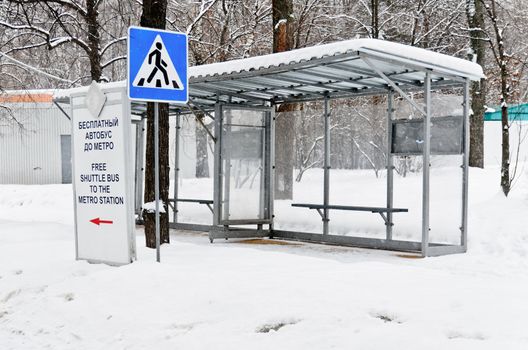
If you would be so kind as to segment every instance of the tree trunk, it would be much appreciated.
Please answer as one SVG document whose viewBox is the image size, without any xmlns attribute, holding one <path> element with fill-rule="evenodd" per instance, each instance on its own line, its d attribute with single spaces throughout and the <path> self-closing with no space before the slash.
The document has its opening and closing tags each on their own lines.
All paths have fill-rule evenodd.
<svg viewBox="0 0 528 350">
<path fill-rule="evenodd" d="M 511 188 L 510 173 L 509 169 L 510 163 L 509 138 L 508 106 L 507 101 L 507 97 L 509 93 L 508 88 L 508 76 L 505 65 L 501 68 L 501 90 L 502 94 L 501 103 L 501 110 L 502 142 L 502 149 L 501 172 L 501 187 L 505 196 L 508 196 Z"/>
<path fill-rule="evenodd" d="M 90 64 L 91 79 L 97 82 L 101 82 L 102 75 L 101 56 L 99 52 L 100 48 L 100 39 L 98 17 L 98 11 L 97 7 L 98 5 L 96 0 L 86 0 L 86 7 L 87 10 L 86 15 L 86 19 L 88 30 L 88 44 L 90 51 L 88 52 Z"/>
<path fill-rule="evenodd" d="M 160 171 L 159 182 L 160 199 L 162 203 L 165 213 L 160 213 L 160 243 L 169 243 L 169 229 L 168 206 L 169 182 L 169 121 L 168 104 L 164 103 L 159 103 L 159 167 Z M 154 148 L 154 103 L 147 103 L 147 139 L 145 163 L 145 182 L 144 199 L 146 203 L 155 201 Z M 161 29 L 165 29 L 166 21 L 166 14 L 167 0 L 144 0 L 140 26 Z M 150 248 L 156 248 L 155 225 L 155 213 L 150 213 L 145 210 L 143 214 L 145 225 L 145 230 L 146 246 Z"/>
<path fill-rule="evenodd" d="M 293 199 L 293 175 L 294 153 L 294 137 L 295 139 L 294 128 L 295 120 L 293 112 L 297 109 L 295 104 L 280 105 L 277 111 L 275 126 L 275 198 L 280 200 Z"/>
<path fill-rule="evenodd" d="M 196 145 L 196 178 L 209 178 L 208 150 L 208 134 L 203 125 L 197 120 L 195 129 Z M 197 113 L 197 118 L 200 118 L 203 122 L 204 118 L 203 113 Z"/>
<path fill-rule="evenodd" d="M 196 178 L 209 178 L 208 148 L 208 134 L 203 125 L 205 118 L 205 114 L 197 110 L 196 109 L 195 116 L 195 137 L 196 155 L 196 159 L 195 174 Z M 194 57 L 195 63 L 195 67 L 203 64 L 203 59 L 199 50 L 193 50 Z"/>
<path fill-rule="evenodd" d="M 291 114 L 286 112 L 292 112 L 297 109 L 295 103 L 278 106 L 275 129 L 275 199 L 292 199 L 293 195 L 293 175 L 294 153 L 294 126 L 295 120 Z M 273 38 L 273 52 L 278 52 L 289 51 L 294 47 L 293 38 L 293 4 L 292 0 L 272 0 Z"/>
<path fill-rule="evenodd" d="M 379 0 L 371 0 L 371 37 L 375 39 L 379 39 Z"/>
<path fill-rule="evenodd" d="M 484 166 L 484 120 L 486 93 L 486 79 L 482 78 L 479 82 L 471 82 L 471 99 L 470 134 L 469 166 L 483 168 Z M 469 30 L 472 53 L 470 59 L 484 67 L 485 65 L 485 54 L 486 36 L 484 30 L 484 5 L 482 1 L 478 0 L 467 0 L 466 9 L 470 31 Z"/>
<path fill-rule="evenodd" d="M 501 105 L 502 148 L 501 171 L 501 176 L 500 183 L 503 192 L 507 197 L 511 189 L 510 168 L 509 131 L 508 112 L 509 92 L 509 78 L 507 56 L 505 51 L 503 34 L 505 29 L 499 27 L 495 0 L 491 0 L 491 6 L 486 7 L 488 10 L 493 27 L 495 35 L 496 46 L 494 52 L 500 73 L 501 95 L 500 101 Z"/>
</svg>

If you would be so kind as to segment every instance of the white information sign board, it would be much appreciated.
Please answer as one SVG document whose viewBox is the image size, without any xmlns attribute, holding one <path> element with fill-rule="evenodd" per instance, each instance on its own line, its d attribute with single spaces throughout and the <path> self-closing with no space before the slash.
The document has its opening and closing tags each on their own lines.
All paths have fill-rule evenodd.
<svg viewBox="0 0 528 350">
<path fill-rule="evenodd" d="M 133 185 L 134 179 L 130 143 L 131 123 L 128 100 L 125 89 L 102 90 L 107 99 L 99 115 L 94 115 L 93 109 L 86 105 L 93 102 L 85 94 L 72 95 L 72 140 L 74 199 L 76 239 L 76 258 L 96 262 L 102 262 L 112 264 L 128 264 L 135 258 L 135 232 L 133 204 Z"/>
</svg>

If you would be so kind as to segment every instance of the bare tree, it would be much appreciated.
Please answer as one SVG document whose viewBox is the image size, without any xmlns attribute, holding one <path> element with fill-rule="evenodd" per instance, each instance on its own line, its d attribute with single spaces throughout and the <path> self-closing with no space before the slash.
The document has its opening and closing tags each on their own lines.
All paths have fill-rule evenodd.
<svg viewBox="0 0 528 350">
<path fill-rule="evenodd" d="M 161 203 L 163 209 L 160 213 L 160 243 L 170 243 L 169 230 L 168 204 L 169 196 L 169 174 L 170 170 L 169 153 L 169 107 L 167 103 L 159 103 L 159 191 Z M 145 177 L 144 200 L 147 203 L 155 201 L 154 142 L 154 103 L 147 103 L 147 136 L 145 162 Z M 165 29 L 167 4 L 167 0 L 144 0 L 140 24 L 144 27 L 161 29 Z M 145 230 L 146 246 L 150 248 L 156 248 L 156 236 L 155 213 L 144 209 L 143 214 L 145 225 Z"/>
<path fill-rule="evenodd" d="M 224 61 L 263 53 L 262 47 L 268 45 L 263 34 L 264 24 L 268 19 L 270 11 L 270 5 L 263 1 L 246 2 L 239 2 L 223 0 L 203 0 L 198 2 L 172 1 L 168 3 L 168 28 L 186 32 L 189 36 L 190 63 L 197 65 Z M 201 111 L 196 110 L 194 114 L 197 122 L 195 127 L 197 159 L 195 173 L 197 177 L 208 177 L 209 173 L 207 149 L 211 140 L 207 131 L 204 127 L 208 120 Z"/>
<path fill-rule="evenodd" d="M 371 37 L 377 39 L 380 37 L 379 13 L 379 0 L 372 0 L 370 1 L 371 13 Z"/>
<path fill-rule="evenodd" d="M 484 168 L 484 118 L 486 98 L 486 79 L 482 78 L 480 81 L 472 82 L 471 87 L 470 143 L 469 156 L 469 165 L 475 167 Z M 484 3 L 479 0 L 466 0 L 466 9 L 468 24 L 468 28 L 470 39 L 470 59 L 484 67 L 486 62 L 486 39 L 484 18 L 485 14 Z"/>
<path fill-rule="evenodd" d="M 296 104 L 285 104 L 278 107 L 276 118 L 276 129 L 275 148 L 276 152 L 275 161 L 275 185 L 276 183 L 275 196 L 276 199 L 292 199 L 293 195 L 293 173 L 294 151 L 294 129 L 295 121 L 293 113 L 287 113 L 296 110 Z M 290 50 L 294 47 L 293 42 L 294 23 L 293 8 L 293 2 L 290 0 L 272 0 L 273 47 L 273 52 L 281 52 Z"/>
<path fill-rule="evenodd" d="M 107 62 L 102 61 L 106 53 L 116 44 L 124 44 L 127 37 L 109 37 L 105 42 L 101 41 L 103 27 L 100 22 L 100 11 L 104 1 L 90 0 L 83 2 L 60 0 L 51 0 L 47 1 L 35 0 L 9 0 L 11 7 L 5 20 L 0 20 L 0 25 L 8 29 L 15 31 L 17 35 L 21 37 L 30 35 L 31 41 L 24 40 L 24 45 L 13 47 L 10 52 L 25 50 L 30 50 L 43 47 L 52 50 L 62 49 L 63 46 L 73 46 L 82 51 L 89 61 L 90 73 L 90 80 L 101 81 L 109 80 L 103 74 L 103 69 L 126 57 L 111 57 Z"/>
<path fill-rule="evenodd" d="M 0 19 L 0 26 L 11 33 L 8 50 L 3 52 L 9 54 L 19 54 L 26 53 L 25 58 L 29 60 L 29 65 L 36 66 L 46 64 L 50 68 L 54 68 L 54 74 L 71 78 L 86 84 L 92 80 L 99 81 L 109 81 L 109 77 L 103 74 L 103 69 L 112 69 L 117 62 L 124 62 L 126 45 L 126 30 L 130 24 L 130 18 L 134 18 L 134 6 L 131 1 L 97 0 L 76 1 L 62 0 L 9 0 L 5 18 Z M 46 51 L 55 53 L 55 55 L 46 59 Z M 124 67 L 123 63 L 118 76 L 123 77 Z M 86 66 L 90 68 L 86 73 Z"/>
<path fill-rule="evenodd" d="M 510 150 L 509 131 L 510 127 L 508 117 L 508 105 L 510 98 L 510 83 L 509 62 L 512 56 L 506 53 L 504 33 L 509 23 L 504 23 L 499 19 L 498 5 L 496 0 L 482 0 L 484 4 L 487 16 L 491 24 L 492 32 L 489 42 L 490 48 L 494 58 L 494 61 L 499 71 L 500 91 L 501 123 L 502 141 L 501 173 L 500 184 L 503 192 L 507 197 L 510 191 L 512 180 L 510 176 Z"/>
</svg>

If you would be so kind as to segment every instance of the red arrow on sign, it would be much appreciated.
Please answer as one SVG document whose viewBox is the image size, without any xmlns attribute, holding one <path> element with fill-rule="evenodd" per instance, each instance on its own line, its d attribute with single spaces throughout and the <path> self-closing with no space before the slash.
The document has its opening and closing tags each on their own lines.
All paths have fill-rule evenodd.
<svg viewBox="0 0 528 350">
<path fill-rule="evenodd" d="M 97 225 L 104 224 L 113 224 L 113 221 L 109 220 L 102 220 L 98 217 L 99 218 L 95 218 L 91 220 L 90 221 L 90 222 Z"/>
</svg>

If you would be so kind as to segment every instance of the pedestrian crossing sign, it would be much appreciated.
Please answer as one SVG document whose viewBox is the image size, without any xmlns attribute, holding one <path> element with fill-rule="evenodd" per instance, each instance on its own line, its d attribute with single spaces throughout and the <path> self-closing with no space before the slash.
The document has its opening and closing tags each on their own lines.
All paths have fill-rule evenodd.
<svg viewBox="0 0 528 350">
<path fill-rule="evenodd" d="M 163 30 L 138 27 L 130 27 L 128 34 L 128 95 L 131 100 L 154 102 L 188 103 L 188 40 L 186 34 Z"/>
</svg>

